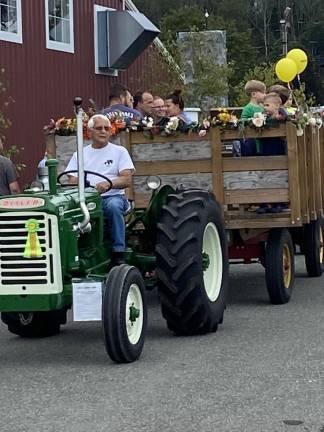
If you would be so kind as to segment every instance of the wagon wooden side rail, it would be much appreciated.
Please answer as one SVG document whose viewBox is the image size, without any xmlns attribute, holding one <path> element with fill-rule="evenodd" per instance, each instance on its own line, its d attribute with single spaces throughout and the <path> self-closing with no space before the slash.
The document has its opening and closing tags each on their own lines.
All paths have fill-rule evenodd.
<svg viewBox="0 0 324 432">
<path fill-rule="evenodd" d="M 261 138 L 277 137 L 287 141 L 287 156 L 230 157 L 223 151 L 225 143 L 241 140 L 243 136 L 241 130 L 226 130 L 214 127 L 203 139 L 196 134 L 171 136 L 155 136 L 151 138 L 137 132 L 124 135 L 123 143 L 128 149 L 137 168 L 130 194 L 135 201 L 137 207 L 146 207 L 151 193 L 146 189 L 145 179 L 150 175 L 159 175 L 163 182 L 174 186 L 195 187 L 212 190 L 219 202 L 223 205 L 226 228 L 231 229 L 254 228 L 297 227 L 323 216 L 324 184 L 322 169 L 324 165 L 324 132 L 316 127 L 307 127 L 303 136 L 297 137 L 295 125 L 289 122 L 280 126 L 260 131 L 249 128 L 244 129 L 244 138 Z M 253 209 L 262 203 L 279 203 L 287 203 L 286 211 L 276 214 L 257 214 Z"/>
</svg>

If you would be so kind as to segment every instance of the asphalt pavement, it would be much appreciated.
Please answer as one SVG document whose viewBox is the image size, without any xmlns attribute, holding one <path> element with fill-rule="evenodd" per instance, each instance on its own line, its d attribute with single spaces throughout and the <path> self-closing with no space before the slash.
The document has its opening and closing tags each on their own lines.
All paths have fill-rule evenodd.
<svg viewBox="0 0 324 432">
<path fill-rule="evenodd" d="M 140 361 L 127 365 L 117 365 L 111 362 L 104 350 L 99 323 L 68 323 L 60 335 L 45 339 L 25 340 L 8 333 L 5 325 L 0 324 L 0 432 L 156 432 L 298 432 L 303 431 L 324 432 L 324 277 L 312 279 L 306 277 L 302 256 L 297 258 L 295 287 L 290 304 L 277 306 L 269 305 L 264 280 L 264 269 L 259 265 L 231 266 L 230 297 L 223 324 L 215 334 L 196 337 L 175 337 L 168 331 L 160 313 L 156 292 L 148 292 L 149 308 L 149 325 L 144 349 Z"/>
</svg>

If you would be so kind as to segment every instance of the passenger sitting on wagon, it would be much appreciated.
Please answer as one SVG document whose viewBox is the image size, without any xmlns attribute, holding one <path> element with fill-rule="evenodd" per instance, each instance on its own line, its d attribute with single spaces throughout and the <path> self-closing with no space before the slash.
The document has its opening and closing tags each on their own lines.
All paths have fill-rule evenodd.
<svg viewBox="0 0 324 432">
<path fill-rule="evenodd" d="M 264 110 L 262 104 L 264 96 L 266 92 L 266 87 L 264 83 L 260 81 L 256 80 L 251 80 L 246 83 L 245 88 L 245 92 L 250 97 L 250 101 L 243 109 L 241 116 L 241 120 L 248 120 L 254 117 L 254 114 L 260 112 L 261 114 Z M 241 141 L 241 156 L 253 156 L 261 154 L 261 147 L 260 140 L 256 139 L 247 139 Z"/>
<path fill-rule="evenodd" d="M 273 92 L 265 95 L 263 103 L 265 112 L 267 116 L 267 124 L 279 125 L 278 123 L 287 120 L 287 114 L 281 109 L 282 101 L 278 94 Z M 286 141 L 279 137 L 273 137 L 269 138 L 264 138 L 260 139 L 261 143 L 262 152 L 262 156 L 282 155 L 286 154 Z M 267 204 L 261 204 L 259 210 L 258 208 L 257 213 L 279 213 L 285 210 L 287 207 L 285 203 L 273 203 L 271 206 Z"/>
<path fill-rule="evenodd" d="M 286 102 L 287 104 L 289 100 L 292 100 L 291 91 L 286 87 L 282 85 L 278 84 L 272 86 L 268 89 L 268 93 L 277 93 L 281 100 L 281 104 L 279 110 L 279 114 L 283 114 L 282 115 L 287 117 L 288 115 L 288 111 L 286 106 Z M 290 105 L 291 107 L 291 102 Z"/>
<path fill-rule="evenodd" d="M 105 108 L 102 113 L 110 120 L 115 118 L 120 117 L 127 123 L 141 119 L 142 117 L 141 113 L 137 110 L 133 108 L 133 98 L 128 88 L 121 84 L 116 83 L 111 86 L 110 90 L 109 99 L 109 107 Z"/>
<path fill-rule="evenodd" d="M 166 125 L 169 121 L 169 118 L 167 117 L 165 103 L 163 99 L 159 96 L 154 96 L 154 98 L 152 108 L 152 116 L 154 123 L 155 126 L 159 126 L 162 127 Z"/>
<path fill-rule="evenodd" d="M 265 95 L 263 105 L 264 103 L 264 109 L 267 116 L 267 124 L 272 125 L 277 125 L 279 122 L 286 121 L 287 117 L 287 113 L 281 108 L 282 102 L 280 96 L 276 93 L 273 92 Z M 262 156 L 278 155 L 282 155 L 286 154 L 286 142 L 282 138 L 277 137 L 273 138 L 261 138 L 262 146 Z"/>
<path fill-rule="evenodd" d="M 293 96 L 291 91 L 288 100 L 285 102 L 284 107 L 287 112 L 289 116 L 295 116 L 297 109 L 297 107 L 294 107 L 292 106 L 293 102 Z"/>
<path fill-rule="evenodd" d="M 181 96 L 181 90 L 175 90 L 174 92 L 165 97 L 166 115 L 169 117 L 176 117 L 186 124 L 190 124 L 193 122 L 192 121 L 189 117 L 184 111 L 184 102 L 182 97 Z"/>
</svg>

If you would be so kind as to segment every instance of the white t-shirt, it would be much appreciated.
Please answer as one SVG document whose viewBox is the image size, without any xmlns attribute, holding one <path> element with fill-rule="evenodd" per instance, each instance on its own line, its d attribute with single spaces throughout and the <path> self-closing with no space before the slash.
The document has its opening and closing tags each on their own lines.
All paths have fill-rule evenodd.
<svg viewBox="0 0 324 432">
<path fill-rule="evenodd" d="M 94 148 L 90 145 L 84 147 L 84 169 L 104 175 L 112 181 L 118 177 L 121 171 L 126 170 L 135 170 L 134 165 L 126 148 L 109 142 L 104 148 Z M 77 159 L 77 152 L 75 152 L 72 157 L 65 171 L 74 170 L 78 170 Z M 93 187 L 98 183 L 106 181 L 102 178 L 88 173 L 87 179 Z M 102 196 L 121 194 L 125 194 L 125 189 L 112 189 L 107 192 L 103 193 Z M 77 172 L 70 175 L 77 177 Z"/>
</svg>

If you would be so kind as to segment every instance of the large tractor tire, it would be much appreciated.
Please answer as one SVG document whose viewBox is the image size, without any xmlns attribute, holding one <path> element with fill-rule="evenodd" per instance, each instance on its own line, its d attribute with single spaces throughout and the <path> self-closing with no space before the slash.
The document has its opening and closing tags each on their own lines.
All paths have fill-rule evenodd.
<svg viewBox="0 0 324 432">
<path fill-rule="evenodd" d="M 305 255 L 305 261 L 307 272 L 309 277 L 318 277 L 322 275 L 324 268 L 324 251 L 323 247 L 324 233 L 324 218 L 319 218 L 318 220 L 312 221 L 304 226 L 304 246 L 303 251 Z"/>
<path fill-rule="evenodd" d="M 141 274 L 137 268 L 125 264 L 111 268 L 106 283 L 103 299 L 102 312 L 102 324 L 105 347 L 110 358 L 117 363 L 129 363 L 138 359 L 143 349 L 147 323 L 147 310 L 145 294 L 145 285 Z"/>
<path fill-rule="evenodd" d="M 54 335 L 60 332 L 60 325 L 66 323 L 66 309 L 56 311 L 40 312 L 5 312 L 1 313 L 1 320 L 7 325 L 9 332 L 24 337 L 29 338 L 46 337 Z"/>
<path fill-rule="evenodd" d="M 222 321 L 226 303 L 228 288 L 228 250 L 224 225 L 221 208 L 211 193 L 198 190 L 189 190 L 176 194 L 169 195 L 167 203 L 163 207 L 157 227 L 156 266 L 159 296 L 161 301 L 162 315 L 166 319 L 168 328 L 177 334 L 202 334 L 216 331 L 218 326 Z"/>
<path fill-rule="evenodd" d="M 294 250 L 291 235 L 287 229 L 277 228 L 279 229 L 271 229 L 266 243 L 265 274 L 267 288 L 270 300 L 272 304 L 283 304 L 288 302 L 291 298 L 294 282 Z"/>
</svg>

